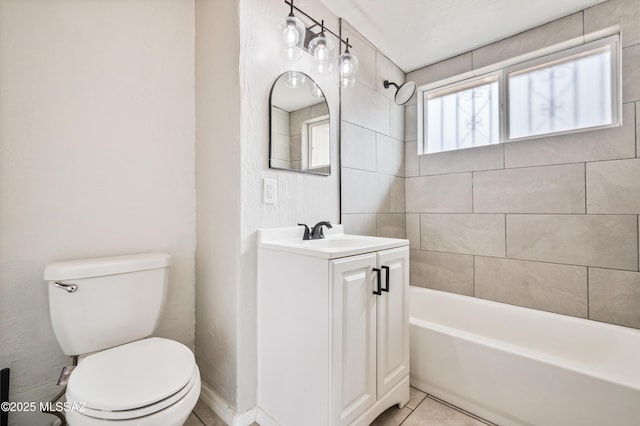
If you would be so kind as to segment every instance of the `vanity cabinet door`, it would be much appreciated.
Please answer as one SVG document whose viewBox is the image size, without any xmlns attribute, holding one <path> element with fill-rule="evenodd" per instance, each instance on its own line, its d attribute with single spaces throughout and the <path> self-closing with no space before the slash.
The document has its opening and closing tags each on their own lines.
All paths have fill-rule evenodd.
<svg viewBox="0 0 640 426">
<path fill-rule="evenodd" d="M 377 257 L 374 253 L 331 261 L 331 275 L 332 361 L 332 417 L 335 425 L 348 425 L 375 403 L 377 398 L 376 389 L 376 301 L 377 297 L 372 293 L 376 284 L 376 275 L 372 269 L 376 267 Z"/>
<path fill-rule="evenodd" d="M 377 389 L 378 397 L 381 397 L 390 390 L 409 373 L 409 314 L 408 310 L 409 268 L 409 251 L 407 247 L 378 252 L 378 267 L 382 269 L 382 284 L 383 290 L 381 295 L 377 297 Z M 387 270 L 389 279 L 387 283 Z"/>
</svg>

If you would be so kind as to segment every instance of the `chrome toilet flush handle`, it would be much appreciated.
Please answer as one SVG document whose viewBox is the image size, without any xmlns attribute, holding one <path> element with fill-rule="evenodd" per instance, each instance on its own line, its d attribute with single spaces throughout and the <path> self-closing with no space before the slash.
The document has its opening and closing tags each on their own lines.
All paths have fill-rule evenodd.
<svg viewBox="0 0 640 426">
<path fill-rule="evenodd" d="M 75 292 L 78 288 L 79 287 L 75 284 L 66 284 L 59 281 L 55 281 L 53 284 L 54 287 L 60 288 L 65 290 L 70 293 L 71 293 Z"/>
</svg>

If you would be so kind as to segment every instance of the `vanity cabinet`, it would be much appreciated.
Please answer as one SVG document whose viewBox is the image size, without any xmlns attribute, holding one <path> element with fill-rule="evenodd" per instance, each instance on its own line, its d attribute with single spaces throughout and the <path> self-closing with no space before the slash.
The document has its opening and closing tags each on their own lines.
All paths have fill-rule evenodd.
<svg viewBox="0 0 640 426">
<path fill-rule="evenodd" d="M 409 400 L 409 325 L 408 320 L 409 248 L 403 246 L 341 257 L 339 253 L 323 257 L 286 250 L 260 247 L 258 263 L 258 399 L 257 422 L 262 425 L 303 425 L 316 426 L 368 425 L 380 414 L 395 403 L 402 406 Z"/>
<path fill-rule="evenodd" d="M 331 261 L 332 278 L 331 282 L 332 302 L 333 355 L 335 372 L 334 383 L 335 398 L 333 404 L 336 410 L 336 425 L 349 425 L 364 413 L 404 378 L 409 374 L 408 284 L 408 248 L 401 248 Z"/>
</svg>

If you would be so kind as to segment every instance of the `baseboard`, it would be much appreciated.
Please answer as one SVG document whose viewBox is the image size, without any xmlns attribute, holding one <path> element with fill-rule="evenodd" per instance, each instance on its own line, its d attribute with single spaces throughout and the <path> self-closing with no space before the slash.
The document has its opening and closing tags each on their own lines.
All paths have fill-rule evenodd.
<svg viewBox="0 0 640 426">
<path fill-rule="evenodd" d="M 229 426 L 249 426 L 256 421 L 256 408 L 251 409 L 241 414 L 237 414 L 223 399 L 204 383 L 202 383 L 200 399 L 208 406 Z"/>
</svg>

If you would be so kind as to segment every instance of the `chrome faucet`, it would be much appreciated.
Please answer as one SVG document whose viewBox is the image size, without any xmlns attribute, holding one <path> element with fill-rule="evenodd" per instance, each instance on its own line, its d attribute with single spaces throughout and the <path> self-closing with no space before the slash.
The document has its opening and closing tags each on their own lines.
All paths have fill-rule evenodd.
<svg viewBox="0 0 640 426">
<path fill-rule="evenodd" d="M 304 231 L 303 240 L 310 240 L 321 239 L 325 238 L 323 230 L 323 226 L 329 228 L 327 229 L 333 228 L 329 221 L 321 221 L 315 225 L 310 229 L 308 225 L 300 223 L 298 223 L 298 226 L 302 226 L 305 228 Z"/>
</svg>

